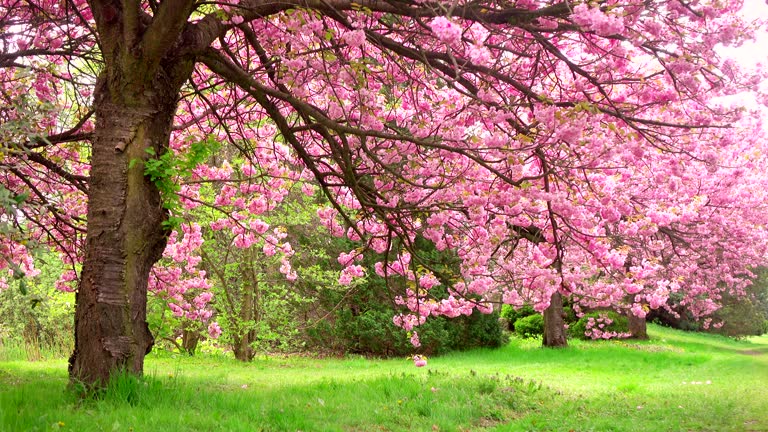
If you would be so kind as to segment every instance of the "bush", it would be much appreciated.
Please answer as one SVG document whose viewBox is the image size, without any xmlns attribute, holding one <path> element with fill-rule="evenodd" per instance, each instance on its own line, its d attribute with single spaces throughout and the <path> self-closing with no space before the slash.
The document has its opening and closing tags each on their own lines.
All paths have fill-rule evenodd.
<svg viewBox="0 0 768 432">
<path fill-rule="evenodd" d="M 382 256 L 365 256 L 361 262 L 368 270 L 364 281 L 360 281 L 350 288 L 345 287 L 325 289 L 320 286 L 313 287 L 316 291 L 305 295 L 316 300 L 308 306 L 307 316 L 318 316 L 323 323 L 308 328 L 305 333 L 308 350 L 322 349 L 348 353 L 382 356 L 396 356 L 411 355 L 415 352 L 428 355 L 440 354 L 449 351 L 485 347 L 498 347 L 506 342 L 499 320 L 499 313 L 483 314 L 476 311 L 470 315 L 451 318 L 430 316 L 423 325 L 413 328 L 418 334 L 421 346 L 415 349 L 410 340 L 410 334 L 393 323 L 393 316 L 410 312 L 394 302 L 393 297 L 403 294 L 408 282 L 392 275 L 389 282 L 377 275 L 373 267 L 375 262 L 382 260 Z M 417 237 L 415 246 L 421 255 L 443 274 L 458 274 L 458 260 L 449 252 L 437 251 L 429 241 Z M 431 289 L 429 294 L 437 300 L 448 297 L 447 287 L 440 285 Z M 338 245 L 339 250 L 352 250 L 355 243 Z M 328 267 L 332 266 L 334 260 L 329 260 Z M 329 256 L 337 256 L 339 252 L 333 252 Z"/>
<path fill-rule="evenodd" d="M 569 325 L 578 321 L 578 317 L 577 317 L 575 312 L 571 306 L 565 305 L 563 308 L 564 319 L 565 323 Z"/>
<path fill-rule="evenodd" d="M 447 329 L 452 336 L 452 341 L 450 347 L 453 350 L 462 350 L 481 347 L 497 348 L 508 342 L 508 337 L 505 336 L 500 325 L 498 313 L 484 314 L 474 310 L 473 315 L 459 317 L 451 319 L 447 319 L 448 323 Z"/>
<path fill-rule="evenodd" d="M 752 284 L 746 287 L 744 296 L 737 296 L 724 291 L 720 300 L 721 307 L 712 316 L 714 323 L 721 323 L 717 327 L 713 326 L 708 329 L 709 332 L 716 333 L 731 337 L 737 337 L 760 335 L 766 333 L 765 322 L 768 318 L 768 269 L 762 267 L 754 270 L 756 277 L 752 280 Z"/>
<path fill-rule="evenodd" d="M 502 333 L 498 313 L 484 314 L 475 311 L 472 315 L 453 318 L 431 317 L 422 325 L 414 329 L 419 335 L 421 346 L 417 349 L 411 344 L 407 332 L 393 324 L 392 318 L 397 312 L 393 307 L 376 307 L 371 303 L 368 310 L 356 311 L 349 309 L 341 309 L 336 312 L 330 322 L 309 331 L 307 335 L 311 346 L 351 353 L 386 356 L 401 356 L 411 354 L 415 351 L 428 355 L 435 355 L 454 350 L 463 350 L 480 347 L 498 347 L 506 342 Z"/>
<path fill-rule="evenodd" d="M 517 309 L 511 305 L 505 304 L 502 306 L 500 316 L 507 321 L 508 329 L 510 331 L 515 331 L 515 322 L 519 319 L 538 314 L 531 305 L 525 305 Z"/>
<path fill-rule="evenodd" d="M 415 349 L 411 343 L 407 332 L 393 323 L 393 317 L 400 313 L 408 313 L 389 299 L 385 281 L 374 274 L 368 276 L 367 282 L 357 286 L 353 292 L 343 292 L 332 290 L 319 291 L 312 306 L 318 311 L 332 310 L 321 323 L 306 330 L 307 349 L 322 349 L 340 352 L 382 356 L 399 356 L 412 354 L 416 351 L 429 356 L 455 350 L 462 350 L 480 347 L 498 347 L 506 342 L 499 321 L 499 313 L 485 314 L 476 311 L 470 315 L 453 318 L 439 317 L 429 317 L 424 324 L 413 329 L 418 333 L 421 346 Z"/>
<path fill-rule="evenodd" d="M 601 339 L 624 338 L 629 337 L 628 319 L 614 311 L 600 311 L 588 313 L 584 315 L 574 324 L 570 326 L 569 331 L 571 337 L 582 339 Z"/>
<path fill-rule="evenodd" d="M 534 315 L 530 315 L 519 319 L 514 323 L 515 333 L 522 338 L 531 338 L 543 335 L 544 327 L 544 322 L 542 314 L 536 314 Z"/>
</svg>

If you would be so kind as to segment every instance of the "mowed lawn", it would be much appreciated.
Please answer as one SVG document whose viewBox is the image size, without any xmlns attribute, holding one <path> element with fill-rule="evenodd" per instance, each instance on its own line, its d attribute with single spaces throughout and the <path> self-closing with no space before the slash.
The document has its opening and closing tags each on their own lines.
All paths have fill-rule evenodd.
<svg viewBox="0 0 768 432">
<path fill-rule="evenodd" d="M 559 350 L 541 349 L 536 341 L 513 340 L 508 346 L 497 350 L 478 350 L 429 359 L 428 367 L 417 368 L 407 359 L 374 360 L 357 357 L 322 359 L 299 357 L 261 358 L 247 365 L 222 357 L 200 356 L 192 358 L 161 353 L 147 357 L 145 379 L 120 378 L 103 396 L 81 400 L 74 391 L 67 390 L 66 360 L 34 362 L 0 361 L 0 431 L 261 431 L 461 431 L 474 430 L 519 431 L 535 430 L 572 431 L 768 431 L 768 336 L 741 341 L 650 326 L 651 341 L 571 342 L 570 348 Z"/>
</svg>

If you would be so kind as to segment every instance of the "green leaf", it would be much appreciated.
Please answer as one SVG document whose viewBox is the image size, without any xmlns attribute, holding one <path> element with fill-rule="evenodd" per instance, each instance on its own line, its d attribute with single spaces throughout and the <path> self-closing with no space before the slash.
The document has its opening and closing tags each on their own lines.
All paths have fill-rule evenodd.
<svg viewBox="0 0 768 432">
<path fill-rule="evenodd" d="M 21 204 L 29 197 L 29 193 L 24 192 L 13 197 L 13 201 L 17 202 L 15 203 L 17 204 Z"/>
<path fill-rule="evenodd" d="M 22 295 L 27 295 L 28 291 L 25 279 L 20 279 L 19 282 L 19 289 Z"/>
</svg>

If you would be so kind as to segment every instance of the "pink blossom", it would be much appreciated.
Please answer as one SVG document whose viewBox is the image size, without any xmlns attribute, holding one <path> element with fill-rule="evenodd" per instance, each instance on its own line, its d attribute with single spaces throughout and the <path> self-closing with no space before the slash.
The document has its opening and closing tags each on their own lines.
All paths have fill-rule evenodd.
<svg viewBox="0 0 768 432">
<path fill-rule="evenodd" d="M 631 313 L 635 316 L 639 318 L 645 318 L 647 312 L 643 309 L 642 305 L 636 303 L 632 305 L 631 309 Z"/>
<path fill-rule="evenodd" d="M 435 286 L 440 285 L 440 281 L 435 277 L 435 275 L 431 273 L 426 273 L 428 274 L 422 275 L 419 279 L 419 285 L 423 288 L 428 290 Z"/>
<path fill-rule="evenodd" d="M 352 47 L 360 47 L 365 43 L 366 39 L 365 32 L 361 29 L 356 30 L 344 33 L 342 36 L 343 41 L 348 45 Z"/>
<path fill-rule="evenodd" d="M 412 359 L 414 361 L 414 365 L 417 367 L 423 367 L 427 365 L 427 357 L 422 355 L 414 355 Z"/>
<path fill-rule="evenodd" d="M 302 192 L 307 196 L 313 196 L 315 192 L 315 187 L 308 183 L 304 183 L 301 187 Z"/>
<path fill-rule="evenodd" d="M 600 35 L 607 36 L 621 33 L 624 29 L 624 25 L 620 17 L 607 13 L 602 12 L 599 8 L 591 8 L 585 3 L 581 3 L 573 7 L 573 13 L 571 17 L 575 23 L 595 32 Z"/>
<path fill-rule="evenodd" d="M 417 332 L 413 331 L 411 336 L 410 339 L 411 344 L 415 347 L 417 348 L 421 346 L 420 340 Z"/>
<path fill-rule="evenodd" d="M 264 254 L 268 256 L 272 256 L 276 254 L 276 246 L 273 242 L 268 239 L 267 239 L 264 244 L 262 250 Z"/>
<path fill-rule="evenodd" d="M 249 224 L 251 229 L 255 231 L 259 234 L 264 234 L 269 228 L 269 224 L 268 224 L 260 219 L 253 219 Z"/>
<path fill-rule="evenodd" d="M 174 303 L 169 303 L 168 305 L 172 312 L 174 316 L 180 317 L 184 315 L 184 310 L 178 305 Z"/>
<path fill-rule="evenodd" d="M 468 49 L 467 54 L 471 62 L 475 64 L 485 66 L 489 64 L 491 60 L 491 53 L 485 46 L 481 45 L 471 45 Z"/>
<path fill-rule="evenodd" d="M 438 16 L 431 21 L 429 25 L 432 31 L 439 40 L 449 45 L 457 44 L 461 39 L 462 29 L 456 24 L 447 18 L 442 16 Z"/>
<path fill-rule="evenodd" d="M 268 205 L 264 197 L 258 197 L 250 202 L 247 207 L 252 214 L 257 215 L 264 213 L 268 209 Z"/>
<path fill-rule="evenodd" d="M 209 336 L 213 339 L 217 339 L 221 334 L 222 330 L 217 322 L 211 322 L 208 326 L 208 332 Z"/>
<path fill-rule="evenodd" d="M 364 268 L 359 265 L 349 265 L 342 270 L 339 280 L 339 284 L 344 285 L 350 285 L 354 278 L 358 278 L 364 276 Z"/>
</svg>

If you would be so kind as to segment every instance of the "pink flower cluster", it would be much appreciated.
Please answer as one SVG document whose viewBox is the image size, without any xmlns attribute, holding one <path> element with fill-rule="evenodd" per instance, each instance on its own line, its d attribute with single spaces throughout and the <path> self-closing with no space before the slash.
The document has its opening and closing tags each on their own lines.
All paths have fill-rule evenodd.
<svg viewBox="0 0 768 432">
<path fill-rule="evenodd" d="M 570 16 L 575 23 L 602 36 L 610 36 L 616 34 L 621 34 L 624 30 L 624 24 L 621 18 L 617 16 L 602 12 L 599 8 L 594 8 L 590 7 L 584 2 L 573 7 L 573 14 Z"/>
<path fill-rule="evenodd" d="M 412 358 L 416 367 L 423 367 L 427 365 L 427 357 L 422 355 L 414 355 Z"/>
<path fill-rule="evenodd" d="M 208 332 L 209 336 L 213 339 L 217 339 L 221 334 L 222 333 L 222 329 L 221 328 L 217 322 L 211 322 L 208 326 Z"/>
<path fill-rule="evenodd" d="M 587 321 L 585 332 L 585 336 L 595 340 L 600 339 L 608 340 L 609 339 L 622 339 L 631 337 L 631 334 L 626 332 L 619 332 L 608 330 L 607 329 L 613 322 L 613 320 L 605 316 L 601 316 L 596 319 L 591 317 Z"/>
<path fill-rule="evenodd" d="M 453 45 L 458 44 L 461 40 L 462 31 L 461 27 L 454 22 L 443 16 L 438 16 L 431 21 L 429 25 L 431 30 L 439 40 L 449 45 Z"/>
<path fill-rule="evenodd" d="M 357 29 L 343 34 L 342 38 L 346 44 L 352 47 L 360 47 L 365 43 L 366 39 L 365 32 L 361 29 Z"/>
</svg>

